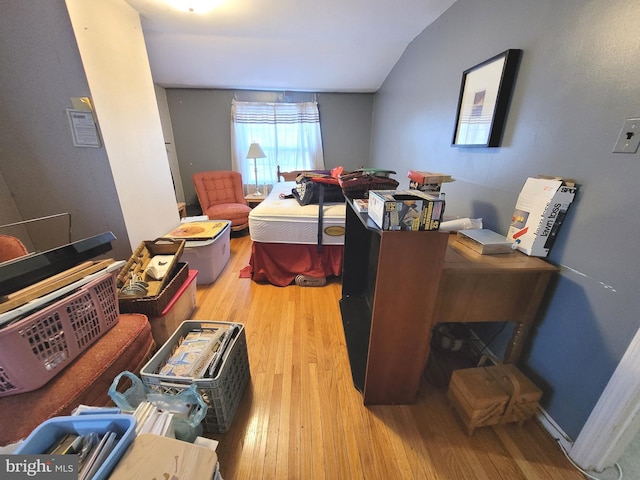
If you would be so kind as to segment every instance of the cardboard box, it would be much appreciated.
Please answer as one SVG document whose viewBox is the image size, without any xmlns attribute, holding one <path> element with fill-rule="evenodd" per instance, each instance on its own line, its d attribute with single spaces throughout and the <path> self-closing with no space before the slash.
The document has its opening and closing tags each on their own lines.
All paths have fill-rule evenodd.
<svg viewBox="0 0 640 480">
<path fill-rule="evenodd" d="M 108 480 L 127 480 L 144 478 L 203 479 L 213 479 L 218 459 L 214 450 L 196 445 L 188 442 L 149 433 L 141 433 L 133 439 L 131 445 L 123 455 L 110 476 Z"/>
<path fill-rule="evenodd" d="M 444 199 L 415 190 L 373 190 L 369 193 L 368 212 L 369 216 L 382 230 L 438 230 L 444 210 Z"/>
<path fill-rule="evenodd" d="M 564 220 L 569 206 L 573 201 L 577 188 L 572 180 L 557 178 L 539 178 L 528 178 L 518 198 L 507 237 L 516 243 L 517 249 L 531 256 L 546 257 L 554 243 L 559 230 Z"/>
</svg>

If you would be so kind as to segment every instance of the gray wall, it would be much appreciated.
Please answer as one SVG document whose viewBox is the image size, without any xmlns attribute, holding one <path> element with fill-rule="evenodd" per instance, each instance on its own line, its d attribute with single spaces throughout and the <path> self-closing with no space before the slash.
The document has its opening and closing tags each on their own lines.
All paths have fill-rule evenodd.
<svg viewBox="0 0 640 480">
<path fill-rule="evenodd" d="M 446 13 L 414 40 L 376 95 L 372 139 L 372 163 L 379 167 L 391 167 L 404 174 L 397 177 L 405 187 L 408 168 L 451 173 L 457 181 L 446 185 L 448 215 L 484 218 L 485 227 L 506 233 L 520 188 L 528 176 L 546 174 L 573 177 L 582 185 L 548 260 L 562 268 L 547 305 L 531 337 L 522 365 L 545 391 L 542 403 L 557 423 L 575 439 L 640 324 L 639 280 L 640 260 L 637 250 L 640 227 L 634 207 L 640 204 L 640 154 L 612 154 L 612 149 L 625 119 L 640 117 L 640 37 L 637 24 L 640 13 L 640 3 L 635 0 L 554 1 L 516 2 L 505 0 L 458 0 Z M 503 140 L 501 148 L 463 148 L 451 146 L 462 71 L 511 47 L 524 50 Z M 510 332 L 510 326 L 489 347 L 501 355 Z M 480 330 L 486 340 L 500 325 L 487 324 Z"/>
<path fill-rule="evenodd" d="M 267 92 L 256 92 L 223 90 L 167 89 L 166 91 L 185 198 L 188 205 L 197 207 L 198 203 L 191 178 L 194 172 L 231 168 L 231 155 L 230 112 L 232 100 L 237 96 L 239 100 L 275 101 L 279 94 Z M 373 101 L 373 94 L 317 93 L 318 105 L 321 119 L 325 164 L 327 168 L 343 166 L 348 170 L 354 169 L 367 163 L 369 155 Z M 291 93 L 289 97 L 302 97 L 306 100 L 313 98 L 313 94 Z"/>
<path fill-rule="evenodd" d="M 73 241 L 111 230 L 118 238 L 110 255 L 116 258 L 128 258 L 131 250 L 107 155 L 104 148 L 78 148 L 73 146 L 65 109 L 71 108 L 70 97 L 90 96 L 89 90 L 64 0 L 32 0 L 25 2 L 2 0 L 0 6 L 0 86 L 0 170 L 22 220 L 66 212 L 71 213 Z"/>
</svg>

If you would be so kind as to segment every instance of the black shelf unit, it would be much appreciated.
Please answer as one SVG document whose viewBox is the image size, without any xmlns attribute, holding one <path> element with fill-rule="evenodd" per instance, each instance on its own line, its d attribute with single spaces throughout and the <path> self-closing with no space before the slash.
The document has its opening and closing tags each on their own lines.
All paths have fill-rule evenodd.
<svg viewBox="0 0 640 480">
<path fill-rule="evenodd" d="M 449 234 L 441 232 L 415 231 L 382 231 L 367 215 L 356 211 L 351 200 L 347 199 L 345 240 L 340 307 L 354 385 L 362 393 L 365 404 L 407 404 L 415 401 L 420 375 L 426 361 L 434 305 Z"/>
</svg>

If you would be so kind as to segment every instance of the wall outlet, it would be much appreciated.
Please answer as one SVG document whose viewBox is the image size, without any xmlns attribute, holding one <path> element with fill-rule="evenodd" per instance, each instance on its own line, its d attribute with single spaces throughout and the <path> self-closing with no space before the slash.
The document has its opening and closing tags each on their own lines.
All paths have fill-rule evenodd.
<svg viewBox="0 0 640 480">
<path fill-rule="evenodd" d="M 613 149 L 613 153 L 636 153 L 640 142 L 640 118 L 632 118 L 625 121 L 619 135 L 619 137 Z"/>
</svg>

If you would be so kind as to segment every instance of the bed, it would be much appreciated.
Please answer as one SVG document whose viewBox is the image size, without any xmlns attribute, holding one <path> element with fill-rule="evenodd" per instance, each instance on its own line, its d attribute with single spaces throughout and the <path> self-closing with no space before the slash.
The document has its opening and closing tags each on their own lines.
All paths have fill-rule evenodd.
<svg viewBox="0 0 640 480">
<path fill-rule="evenodd" d="M 295 198 L 282 198 L 282 195 L 290 195 L 296 182 L 277 182 L 269 196 L 249 213 L 249 230 L 252 241 L 252 248 L 249 268 L 253 281 L 266 282 L 279 286 L 286 286 L 295 281 L 298 275 L 316 278 L 322 278 L 341 275 L 344 239 L 345 203 L 324 203 L 322 211 L 322 226 L 320 243 L 318 237 L 319 205 L 300 205 Z"/>
</svg>

